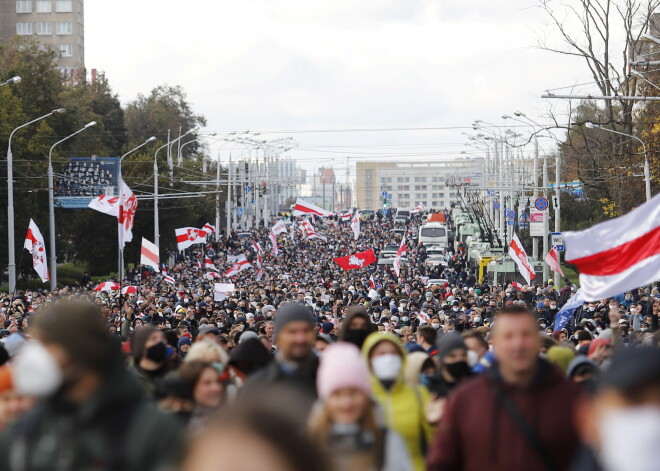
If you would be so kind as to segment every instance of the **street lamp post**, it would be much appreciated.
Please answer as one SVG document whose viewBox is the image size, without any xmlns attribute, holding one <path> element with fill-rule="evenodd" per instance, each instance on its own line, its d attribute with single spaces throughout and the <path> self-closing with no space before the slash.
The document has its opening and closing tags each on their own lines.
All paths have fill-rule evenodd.
<svg viewBox="0 0 660 471">
<path fill-rule="evenodd" d="M 155 141 L 157 137 L 153 136 L 146 140 L 146 141 L 122 155 L 119 161 L 118 176 L 117 180 L 118 186 L 119 206 L 118 221 L 122 219 L 121 211 L 123 210 L 124 201 L 123 184 L 121 169 L 121 165 L 124 158 L 151 142 Z M 123 236 L 121 227 L 118 223 L 118 244 L 119 250 L 118 273 L 119 284 L 121 285 L 123 278 Z"/>
<path fill-rule="evenodd" d="M 20 76 L 16 76 L 9 79 L 4 82 L 0 83 L 0 86 L 11 84 L 15 84 L 20 83 L 22 79 L 21 78 Z"/>
<path fill-rule="evenodd" d="M 13 129 L 9 137 L 7 156 L 7 191 L 8 195 L 7 206 L 8 228 L 8 262 L 9 284 L 9 293 L 15 292 L 16 284 L 15 240 L 14 233 L 15 218 L 14 217 L 13 191 L 13 158 L 11 146 L 11 141 L 13 136 L 18 130 L 36 122 L 58 113 L 63 113 L 66 109 L 60 108 Z"/>
<path fill-rule="evenodd" d="M 50 253 L 50 287 L 51 291 L 55 290 L 57 286 L 56 244 L 55 227 L 54 198 L 54 183 L 52 161 L 52 153 L 54 148 L 61 143 L 71 138 L 89 128 L 98 124 L 94 121 L 91 121 L 82 128 L 70 135 L 52 145 L 49 152 L 48 163 L 48 177 L 49 199 L 49 237 L 50 245 L 49 249 Z"/>
<path fill-rule="evenodd" d="M 600 126 L 595 124 L 591 122 L 586 122 L 585 125 L 587 128 L 594 129 L 600 129 L 612 133 L 624 136 L 630 138 L 634 139 L 641 143 L 643 148 L 644 158 L 644 171 L 645 185 L 646 201 L 649 201 L 651 198 L 651 190 L 650 169 L 647 152 L 646 146 L 643 140 L 636 136 L 624 133 Z"/>
</svg>

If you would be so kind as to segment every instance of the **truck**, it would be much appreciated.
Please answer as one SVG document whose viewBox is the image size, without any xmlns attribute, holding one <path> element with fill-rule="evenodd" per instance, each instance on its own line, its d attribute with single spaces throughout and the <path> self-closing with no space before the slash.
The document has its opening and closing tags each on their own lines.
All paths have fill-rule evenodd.
<svg viewBox="0 0 660 471">
<path fill-rule="evenodd" d="M 488 264 L 486 279 L 487 284 L 493 286 L 510 282 L 518 282 L 522 284 L 526 284 L 525 280 L 518 270 L 516 262 L 509 255 L 506 255 L 490 261 Z M 536 275 L 536 279 L 543 280 L 543 269 L 544 261 L 529 259 L 529 262 Z"/>
</svg>

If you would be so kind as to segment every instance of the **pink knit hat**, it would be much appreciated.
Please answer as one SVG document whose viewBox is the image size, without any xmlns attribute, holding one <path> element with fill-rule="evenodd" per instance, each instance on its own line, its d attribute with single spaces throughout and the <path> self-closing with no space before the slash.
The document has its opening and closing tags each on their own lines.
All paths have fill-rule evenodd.
<svg viewBox="0 0 660 471">
<path fill-rule="evenodd" d="M 355 388 L 364 391 L 367 395 L 371 395 L 369 372 L 366 364 L 360 353 L 360 350 L 353 344 L 345 342 L 338 342 L 325 349 L 321 358 L 319 369 L 317 375 L 317 389 L 321 399 L 326 399 L 329 395 L 338 390 L 344 388 Z"/>
</svg>

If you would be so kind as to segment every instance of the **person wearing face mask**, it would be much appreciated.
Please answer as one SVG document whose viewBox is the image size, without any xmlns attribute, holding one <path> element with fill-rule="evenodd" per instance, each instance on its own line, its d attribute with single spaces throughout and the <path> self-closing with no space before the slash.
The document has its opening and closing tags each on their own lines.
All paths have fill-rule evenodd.
<svg viewBox="0 0 660 471">
<path fill-rule="evenodd" d="M 656 347 L 645 347 L 641 348 L 625 348 L 615 353 L 611 367 L 601 378 L 595 398 L 587 402 L 577 409 L 578 417 L 577 422 L 581 440 L 584 445 L 576 457 L 569 471 L 656 471 L 660 462 L 660 350 Z"/>
<path fill-rule="evenodd" d="M 165 376 L 172 368 L 168 361 L 167 354 L 167 347 L 163 332 L 150 326 L 145 326 L 135 332 L 131 341 L 131 348 L 133 359 L 131 367 L 147 395 L 153 397 L 157 381 Z"/>
<path fill-rule="evenodd" d="M 387 426 L 398 432 L 404 441 L 412 461 L 414 470 L 421 471 L 425 469 L 424 458 L 428 444 L 431 438 L 431 427 L 426 417 L 426 409 L 429 399 L 428 391 L 424 387 L 414 388 L 406 384 L 404 380 L 405 360 L 405 351 L 399 339 L 395 335 L 387 333 L 373 333 L 365 340 L 362 350 L 362 355 L 368 363 L 370 371 L 372 392 L 373 396 L 383 409 L 386 417 Z"/>
<path fill-rule="evenodd" d="M 368 335 L 377 330 L 376 326 L 372 321 L 364 306 L 350 306 L 346 311 L 346 316 L 342 321 L 340 331 L 337 340 L 351 343 L 361 348 Z"/>
<path fill-rule="evenodd" d="M 16 367 L 14 383 L 22 394 L 41 398 L 36 406 L 5 429 L 0 437 L 0 468 L 4 471 L 49 471 L 55 469 L 66 471 L 97 469 L 101 470 L 152 471 L 176 468 L 182 451 L 183 439 L 180 426 L 176 419 L 159 412 L 145 397 L 137 381 L 124 367 L 119 343 L 108 334 L 100 313 L 95 305 L 79 302 L 62 302 L 51 306 L 37 315 L 33 331 L 35 341 L 19 355 L 25 355 Z M 158 440 L 144 440 L 144 437 L 158 437 Z"/>
<path fill-rule="evenodd" d="M 462 381 L 472 376 L 472 372 L 468 362 L 468 348 L 462 336 L 456 333 L 443 334 L 438 340 L 436 351 L 434 358 L 438 367 L 438 374 L 429 386 L 430 391 L 435 398 L 444 398 Z"/>
</svg>

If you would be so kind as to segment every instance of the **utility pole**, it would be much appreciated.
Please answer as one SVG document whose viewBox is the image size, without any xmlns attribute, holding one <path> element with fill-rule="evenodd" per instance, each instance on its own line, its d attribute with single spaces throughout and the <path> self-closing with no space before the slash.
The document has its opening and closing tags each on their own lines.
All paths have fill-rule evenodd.
<svg viewBox="0 0 660 471">
<path fill-rule="evenodd" d="M 218 155 L 216 163 L 216 225 L 215 238 L 216 242 L 219 241 L 220 227 L 220 167 L 221 169 L 220 162 L 220 150 L 218 150 Z"/>
<path fill-rule="evenodd" d="M 538 143 L 538 139 L 535 135 L 534 149 L 533 172 L 534 180 L 533 199 L 535 202 L 538 197 L 538 154 L 539 150 Z M 533 251 L 532 256 L 534 260 L 539 260 L 538 248 L 538 242 L 539 242 L 537 237 L 532 237 L 533 247 Z"/>
<path fill-rule="evenodd" d="M 543 242 L 543 258 L 547 254 L 549 249 L 548 244 L 549 220 L 548 222 L 549 208 L 543 214 L 544 233 Z M 548 175 L 548 171 L 547 158 L 545 155 L 543 158 L 543 194 L 547 199 Z M 547 281 L 549 272 L 548 264 L 544 263 L 543 266 L 543 282 Z"/>
<path fill-rule="evenodd" d="M 556 155 L 555 184 L 555 198 L 556 200 L 555 211 L 554 232 L 561 232 L 561 226 L 560 193 L 561 165 L 561 157 L 558 152 Z M 561 288 L 561 280 L 560 276 L 558 272 L 554 272 L 554 278 L 555 285 L 557 289 Z M 558 262 L 561 263 L 561 252 L 557 251 Z"/>
</svg>

